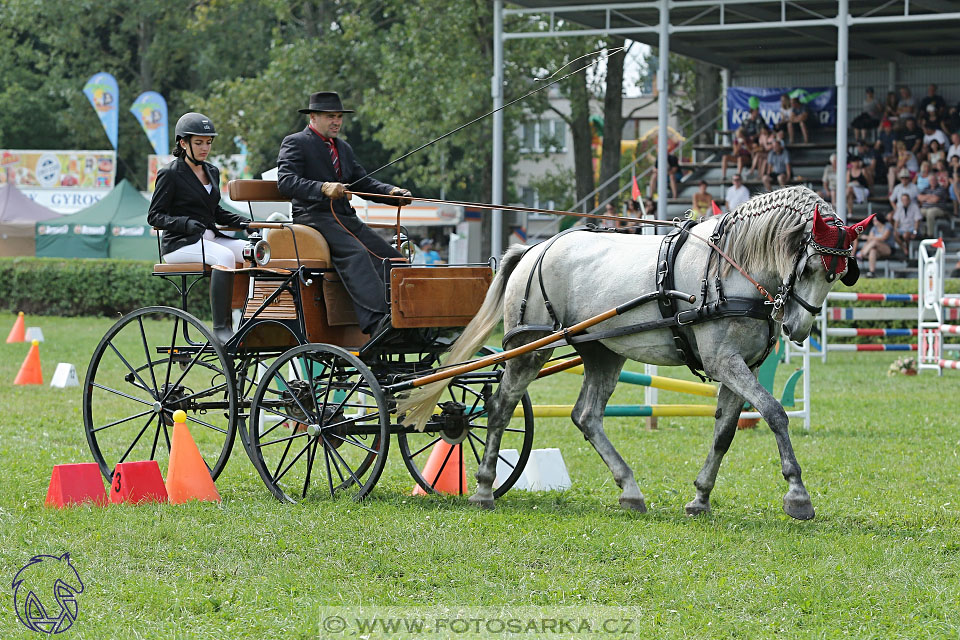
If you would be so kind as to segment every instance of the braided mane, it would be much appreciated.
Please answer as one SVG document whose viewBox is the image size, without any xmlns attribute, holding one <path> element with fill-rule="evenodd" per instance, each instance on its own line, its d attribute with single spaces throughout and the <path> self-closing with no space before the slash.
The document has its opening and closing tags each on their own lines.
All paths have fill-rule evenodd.
<svg viewBox="0 0 960 640">
<path fill-rule="evenodd" d="M 794 257 L 801 248 L 804 233 L 813 217 L 814 210 L 818 207 L 822 216 L 836 216 L 833 207 L 810 189 L 802 186 L 795 186 L 756 196 L 736 208 L 732 213 L 724 234 L 722 249 L 749 273 L 757 273 L 767 270 L 774 264 L 780 277 L 785 277 L 793 266 Z M 724 275 L 730 272 L 731 265 L 724 264 Z"/>
</svg>

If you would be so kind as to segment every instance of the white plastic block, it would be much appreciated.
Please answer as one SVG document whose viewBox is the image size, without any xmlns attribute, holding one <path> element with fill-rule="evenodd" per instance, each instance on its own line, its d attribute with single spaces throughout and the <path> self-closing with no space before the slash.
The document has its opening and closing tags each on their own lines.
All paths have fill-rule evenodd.
<svg viewBox="0 0 960 640">
<path fill-rule="evenodd" d="M 79 383 L 75 367 L 69 363 L 58 363 L 50 385 L 51 387 L 60 388 L 79 386 Z"/>
<path fill-rule="evenodd" d="M 28 343 L 34 340 L 41 342 L 45 341 L 44 340 L 42 329 L 39 327 L 28 327 L 25 332 L 25 336 L 24 341 Z"/>
<path fill-rule="evenodd" d="M 499 456 L 497 462 L 496 477 L 494 483 L 494 488 L 499 488 L 503 481 L 510 476 L 519 460 L 519 452 L 515 449 L 500 449 Z M 511 489 L 525 490 L 529 489 L 525 474 L 523 472 Z"/>
<path fill-rule="evenodd" d="M 533 491 L 563 491 L 569 489 L 572 484 L 559 448 L 548 448 L 532 450 L 524 472 L 529 489 Z"/>
</svg>

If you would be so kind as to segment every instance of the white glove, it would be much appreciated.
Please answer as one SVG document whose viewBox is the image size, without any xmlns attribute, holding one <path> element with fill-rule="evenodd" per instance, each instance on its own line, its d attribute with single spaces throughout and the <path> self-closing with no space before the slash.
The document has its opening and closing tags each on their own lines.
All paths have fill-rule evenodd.
<svg viewBox="0 0 960 640">
<path fill-rule="evenodd" d="M 324 182 L 321 187 L 322 193 L 330 199 L 338 199 L 343 197 L 345 188 L 343 184 L 338 182 Z"/>
</svg>

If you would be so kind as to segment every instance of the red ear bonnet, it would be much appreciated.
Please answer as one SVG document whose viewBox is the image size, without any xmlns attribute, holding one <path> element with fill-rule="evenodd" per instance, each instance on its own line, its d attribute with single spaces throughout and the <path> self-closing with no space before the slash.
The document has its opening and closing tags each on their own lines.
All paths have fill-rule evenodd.
<svg viewBox="0 0 960 640">
<path fill-rule="evenodd" d="M 844 227 L 847 237 L 849 245 L 860 235 L 869 228 L 876 214 L 872 214 L 862 221 L 850 226 Z"/>
</svg>

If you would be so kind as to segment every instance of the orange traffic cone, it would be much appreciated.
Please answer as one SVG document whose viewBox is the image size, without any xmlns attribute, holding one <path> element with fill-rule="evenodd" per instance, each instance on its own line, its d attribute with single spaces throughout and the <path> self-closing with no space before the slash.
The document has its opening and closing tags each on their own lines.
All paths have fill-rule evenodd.
<svg viewBox="0 0 960 640">
<path fill-rule="evenodd" d="M 452 445 L 441 439 L 434 447 L 422 472 L 423 477 L 433 488 L 435 492 L 458 495 L 462 495 L 468 492 L 466 470 L 463 464 L 462 444 Z M 412 495 L 427 495 L 419 484 L 414 489 Z"/>
<path fill-rule="evenodd" d="M 42 373 L 39 352 L 39 342 L 34 340 L 26 358 L 23 363 L 14 381 L 14 385 L 43 384 Z"/>
<path fill-rule="evenodd" d="M 20 311 L 16 320 L 6 340 L 7 343 L 16 343 L 25 341 L 25 326 L 24 313 Z"/>
<path fill-rule="evenodd" d="M 191 500 L 220 501 L 220 497 L 208 469 L 186 424 L 186 413 L 179 409 L 173 413 L 174 427 L 166 484 L 170 504 L 181 504 Z"/>
</svg>

